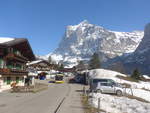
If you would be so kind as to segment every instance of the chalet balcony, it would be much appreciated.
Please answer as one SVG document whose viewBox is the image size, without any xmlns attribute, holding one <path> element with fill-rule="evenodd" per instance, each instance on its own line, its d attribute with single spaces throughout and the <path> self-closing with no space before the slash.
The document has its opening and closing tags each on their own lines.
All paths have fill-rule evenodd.
<svg viewBox="0 0 150 113">
<path fill-rule="evenodd" d="M 19 55 L 12 53 L 10 53 L 4 58 L 7 59 L 15 60 L 23 62 L 27 62 L 29 60 L 27 58 L 21 55 Z"/>
<path fill-rule="evenodd" d="M 0 74 L 7 75 L 27 75 L 28 73 L 28 71 L 24 70 L 12 69 L 4 68 L 0 68 Z"/>
</svg>

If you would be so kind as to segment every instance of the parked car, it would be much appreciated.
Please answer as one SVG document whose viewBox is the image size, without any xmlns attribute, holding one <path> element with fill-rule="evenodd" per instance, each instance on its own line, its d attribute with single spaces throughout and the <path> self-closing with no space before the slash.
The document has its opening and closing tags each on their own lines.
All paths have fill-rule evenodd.
<svg viewBox="0 0 150 113">
<path fill-rule="evenodd" d="M 91 79 L 90 86 L 90 90 L 92 90 L 96 92 L 107 93 L 116 94 L 120 96 L 123 94 L 123 90 L 122 86 L 118 83 L 111 79 L 107 79 L 93 78 L 95 79 Z"/>
<path fill-rule="evenodd" d="M 76 83 L 83 83 L 84 78 L 83 77 L 83 76 L 79 74 L 75 76 L 74 79 Z"/>
</svg>

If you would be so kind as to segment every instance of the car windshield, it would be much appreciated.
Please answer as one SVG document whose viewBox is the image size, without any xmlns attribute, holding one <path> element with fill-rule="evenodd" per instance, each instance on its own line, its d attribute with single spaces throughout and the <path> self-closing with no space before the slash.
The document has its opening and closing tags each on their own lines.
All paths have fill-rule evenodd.
<svg viewBox="0 0 150 113">
<path fill-rule="evenodd" d="M 55 78 L 55 80 L 63 80 L 63 76 L 60 76 L 56 75 Z"/>
</svg>

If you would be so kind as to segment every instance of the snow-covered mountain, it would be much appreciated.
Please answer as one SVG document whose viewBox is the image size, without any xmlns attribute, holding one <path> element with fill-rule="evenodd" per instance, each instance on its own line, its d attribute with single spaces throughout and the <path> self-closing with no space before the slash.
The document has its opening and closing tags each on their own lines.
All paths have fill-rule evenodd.
<svg viewBox="0 0 150 113">
<path fill-rule="evenodd" d="M 104 62 L 111 58 L 113 58 L 117 56 L 120 56 L 125 53 L 129 53 L 133 52 L 137 48 L 143 37 L 143 33 L 144 34 L 142 31 L 126 32 L 119 32 L 108 30 L 100 26 L 95 25 L 91 24 L 87 21 L 84 21 L 80 23 L 80 24 L 72 26 L 73 25 L 68 26 L 64 35 L 61 42 L 60 42 L 59 46 L 51 55 L 51 57 L 57 61 L 60 61 L 65 63 L 66 64 L 72 64 L 72 65 L 76 64 L 78 60 L 88 60 L 94 52 L 100 53 L 99 54 L 102 62 L 103 60 Z"/>
</svg>

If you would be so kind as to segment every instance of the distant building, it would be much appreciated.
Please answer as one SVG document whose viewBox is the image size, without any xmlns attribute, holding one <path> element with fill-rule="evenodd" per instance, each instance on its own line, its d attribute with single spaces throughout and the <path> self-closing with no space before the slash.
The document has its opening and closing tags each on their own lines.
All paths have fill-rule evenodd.
<svg viewBox="0 0 150 113">
<path fill-rule="evenodd" d="M 50 64 L 48 61 L 44 60 L 37 60 L 35 61 L 34 61 L 27 63 L 27 65 L 29 72 L 29 77 L 31 78 L 36 77 L 42 80 L 47 79 L 45 78 L 49 79 L 50 77 L 50 72 L 51 70 L 55 70 L 55 65 L 54 64 Z"/>
<path fill-rule="evenodd" d="M 12 83 L 17 83 L 17 85 L 22 86 L 26 85 L 25 84 L 25 79 L 26 79 L 28 75 L 28 71 L 26 69 L 26 63 L 29 61 L 35 60 L 35 57 L 29 43 L 27 39 L 23 38 L 0 38 L 0 88 L 1 92 L 3 90 L 10 89 Z"/>
</svg>

